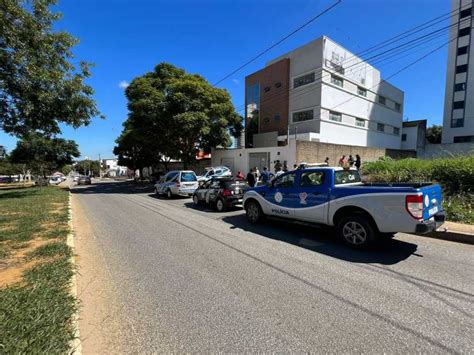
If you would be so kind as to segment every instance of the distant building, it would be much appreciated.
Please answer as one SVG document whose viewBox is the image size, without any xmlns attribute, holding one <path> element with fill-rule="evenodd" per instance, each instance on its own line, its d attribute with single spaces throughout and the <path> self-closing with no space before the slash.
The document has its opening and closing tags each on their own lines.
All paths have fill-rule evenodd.
<svg viewBox="0 0 474 355">
<path fill-rule="evenodd" d="M 113 177 L 118 176 L 122 176 L 127 174 L 128 168 L 123 166 L 119 166 L 118 164 L 118 160 L 117 158 L 114 158 L 110 159 L 102 159 L 101 161 L 102 165 L 102 169 L 106 170 L 103 173 L 108 176 Z"/>
<path fill-rule="evenodd" d="M 301 140 L 366 147 L 375 147 L 397 149 L 401 149 L 401 135 L 404 99 L 404 92 L 382 80 L 379 71 L 327 37 L 324 36 L 268 62 L 266 67 L 246 77 L 245 108 L 245 147 L 253 148 L 282 146 L 288 144 L 288 136 Z"/>
<path fill-rule="evenodd" d="M 472 15 L 473 0 L 452 0 L 452 10 L 455 11 L 451 18 L 452 24 L 450 31 L 449 38 L 456 39 L 449 42 L 445 100 L 444 115 L 442 137 L 442 143 L 453 143 L 474 142 L 474 66 L 473 62 L 470 58 L 474 56 L 474 42 L 472 39 L 472 28 L 473 24 Z"/>
<path fill-rule="evenodd" d="M 403 122 L 402 130 L 401 143 L 402 144 L 401 149 L 406 150 L 416 150 L 424 148 L 426 143 L 426 138 L 427 120 L 418 120 L 416 121 L 409 121 Z"/>
</svg>

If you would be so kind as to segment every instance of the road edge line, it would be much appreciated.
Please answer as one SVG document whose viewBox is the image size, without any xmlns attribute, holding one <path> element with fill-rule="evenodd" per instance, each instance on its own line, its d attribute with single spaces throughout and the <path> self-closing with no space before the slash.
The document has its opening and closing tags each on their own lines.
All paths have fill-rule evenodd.
<svg viewBox="0 0 474 355">
<path fill-rule="evenodd" d="M 72 195 L 69 189 L 68 208 L 68 220 L 69 232 L 67 236 L 67 244 L 72 250 L 71 256 L 69 260 L 73 266 L 73 274 L 71 278 L 70 291 L 77 303 L 78 299 L 77 294 L 76 265 L 75 260 L 74 233 L 72 218 Z M 70 342 L 71 354 L 82 355 L 82 343 L 80 338 L 79 321 L 79 308 L 77 308 L 74 313 L 72 319 L 72 323 L 74 334 L 74 339 Z"/>
</svg>

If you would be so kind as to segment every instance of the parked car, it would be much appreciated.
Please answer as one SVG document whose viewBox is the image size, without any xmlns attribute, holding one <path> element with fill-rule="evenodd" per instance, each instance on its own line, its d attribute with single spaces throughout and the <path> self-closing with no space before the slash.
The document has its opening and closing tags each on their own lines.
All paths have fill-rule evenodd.
<svg viewBox="0 0 474 355">
<path fill-rule="evenodd" d="M 336 233 L 345 243 L 353 247 L 362 248 L 373 242 L 381 235 L 390 236 L 397 232 L 416 233 L 425 233 L 436 230 L 445 220 L 445 213 L 443 212 L 441 186 L 429 183 L 379 184 L 362 183 L 358 170 L 324 167 L 304 167 L 281 175 L 266 185 L 253 188 L 246 191 L 244 197 L 244 206 L 249 222 L 256 223 L 266 215 L 326 225 L 335 227 Z"/>
<path fill-rule="evenodd" d="M 91 178 L 88 176 L 80 176 L 77 181 L 77 185 L 90 185 L 91 183 Z"/>
<path fill-rule="evenodd" d="M 52 185 L 57 185 L 64 181 L 60 176 L 52 176 L 49 180 L 49 184 Z"/>
<path fill-rule="evenodd" d="M 158 181 L 155 185 L 155 192 L 157 195 L 164 194 L 169 198 L 171 198 L 178 195 L 183 196 L 191 196 L 198 187 L 198 183 L 196 175 L 193 171 L 170 171 Z"/>
<path fill-rule="evenodd" d="M 242 204 L 244 191 L 249 188 L 249 185 L 243 181 L 225 177 L 212 177 L 209 181 L 202 183 L 200 187 L 193 193 L 193 202 L 195 205 L 202 204 L 210 205 L 220 212 L 237 205 Z"/>
<path fill-rule="evenodd" d="M 206 168 L 206 171 L 204 175 L 198 177 L 198 181 L 207 181 L 211 179 L 213 177 L 218 177 L 222 176 L 225 177 L 229 177 L 233 176 L 231 171 L 228 167 L 222 166 L 217 166 L 219 167 L 214 167 Z"/>
</svg>

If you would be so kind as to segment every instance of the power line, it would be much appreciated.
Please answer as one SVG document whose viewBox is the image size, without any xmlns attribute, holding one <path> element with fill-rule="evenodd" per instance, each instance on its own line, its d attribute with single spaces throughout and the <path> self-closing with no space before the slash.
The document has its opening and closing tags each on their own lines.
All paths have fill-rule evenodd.
<svg viewBox="0 0 474 355">
<path fill-rule="evenodd" d="M 231 76 L 253 62 L 286 40 L 325 14 L 331 10 L 342 2 L 342 0 L 337 0 L 337 2 L 328 7 L 324 10 L 294 30 L 293 31 L 264 50 L 251 59 L 240 66 L 212 85 L 216 86 L 217 85 Z"/>
</svg>

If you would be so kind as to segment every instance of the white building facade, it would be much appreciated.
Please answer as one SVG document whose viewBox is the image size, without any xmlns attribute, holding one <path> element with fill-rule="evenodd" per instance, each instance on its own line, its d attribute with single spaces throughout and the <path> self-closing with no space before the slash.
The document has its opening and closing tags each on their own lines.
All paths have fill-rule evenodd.
<svg viewBox="0 0 474 355">
<path fill-rule="evenodd" d="M 474 69 L 473 58 L 474 54 L 472 30 L 473 25 L 472 14 L 473 0 L 452 0 L 452 6 L 453 14 L 449 38 L 448 61 L 446 84 L 444 114 L 442 138 L 442 143 L 455 143 L 474 142 Z"/>
<path fill-rule="evenodd" d="M 266 69 L 285 60 L 289 62 L 288 96 L 282 95 L 288 102 L 287 118 L 280 121 L 287 125 L 289 134 L 300 137 L 302 133 L 312 140 L 324 143 L 342 144 L 369 147 L 401 149 L 401 136 L 404 96 L 402 91 L 382 80 L 379 71 L 327 37 L 320 38 L 268 62 Z M 271 110 L 265 107 L 266 102 L 272 103 L 271 90 L 267 74 L 265 87 L 260 87 L 259 112 L 266 112 Z M 260 124 L 258 134 L 268 133 L 264 124 Z M 287 136 L 280 133 L 277 138 L 281 142 L 287 140 Z M 260 119 L 271 120 L 272 114 L 265 114 L 269 117 L 259 117 Z M 282 113 L 276 112 L 274 117 L 280 117 Z M 269 123 L 271 130 L 276 126 Z M 245 107 L 250 107 L 248 100 Z"/>
</svg>

